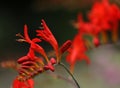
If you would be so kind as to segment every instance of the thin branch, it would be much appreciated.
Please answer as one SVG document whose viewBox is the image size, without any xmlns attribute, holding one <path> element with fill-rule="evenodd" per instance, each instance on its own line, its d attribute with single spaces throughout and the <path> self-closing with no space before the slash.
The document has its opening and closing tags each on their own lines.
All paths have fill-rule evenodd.
<svg viewBox="0 0 120 88">
<path fill-rule="evenodd" d="M 56 78 L 61 79 L 70 83 L 71 85 L 72 83 L 75 87 L 76 88 L 76 84 L 71 80 L 60 75 L 56 74 L 52 72 L 48 72 L 48 74 Z"/>
<path fill-rule="evenodd" d="M 73 75 L 66 66 L 62 63 L 57 63 L 61 66 L 67 71 L 74 81 L 77 87 L 80 88 L 80 86 L 77 81 Z"/>
</svg>

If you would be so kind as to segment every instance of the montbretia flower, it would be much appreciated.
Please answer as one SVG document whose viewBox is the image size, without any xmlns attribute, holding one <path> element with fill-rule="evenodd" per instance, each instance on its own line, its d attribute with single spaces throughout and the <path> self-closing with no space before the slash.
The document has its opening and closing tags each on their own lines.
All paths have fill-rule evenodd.
<svg viewBox="0 0 120 88">
<path fill-rule="evenodd" d="M 108 19 L 107 18 L 109 17 L 108 8 L 105 7 L 108 5 L 107 1 L 109 0 L 104 0 L 101 2 L 95 2 L 91 10 L 92 11 L 89 11 L 88 15 L 88 19 L 91 20 L 89 21 L 96 25 L 98 25 L 101 29 L 101 31 L 105 31 L 110 29 L 110 25 L 107 21 Z"/>
<path fill-rule="evenodd" d="M 71 45 L 71 41 L 69 40 L 64 43 L 60 48 L 60 49 L 59 51 L 59 46 L 57 41 L 52 33 L 48 27 L 44 20 L 42 20 L 41 27 L 42 25 L 42 29 L 38 30 L 36 30 L 37 34 L 37 36 L 38 36 L 43 40 L 51 44 L 54 49 L 56 54 L 58 64 L 60 62 L 60 58 L 62 57 L 60 57 L 66 50 L 67 52 L 67 50 Z"/>
<path fill-rule="evenodd" d="M 112 4 L 110 5 L 109 3 L 108 7 L 105 7 L 109 9 L 109 12 L 108 21 L 111 25 L 112 37 L 112 39 L 115 43 L 118 39 L 118 28 L 120 17 L 120 10 L 118 6 L 114 4 Z"/>
<path fill-rule="evenodd" d="M 99 33 L 100 29 L 97 25 L 94 25 L 90 22 L 85 22 L 83 18 L 82 13 L 78 13 L 77 18 L 77 22 L 75 23 L 79 25 L 76 26 L 79 26 L 75 28 L 77 28 L 79 33 L 83 35 L 87 34 L 90 35 L 97 35 Z"/>
<path fill-rule="evenodd" d="M 105 32 L 108 31 L 112 32 L 112 39 L 113 41 L 117 41 L 118 39 L 118 25 L 120 18 L 120 10 L 117 5 L 109 3 L 109 0 L 103 0 L 100 2 L 95 2 L 91 10 L 90 12 L 89 10 L 88 17 L 89 21 L 93 24 L 98 25 L 101 29 L 100 34 L 101 32 L 103 36 L 103 40 L 105 44 L 107 41 L 107 37 Z"/>
<path fill-rule="evenodd" d="M 90 63 L 90 61 L 86 54 L 85 54 L 87 50 L 85 42 L 87 41 L 84 37 L 85 35 L 89 35 L 93 37 L 93 41 L 92 39 L 93 44 L 97 47 L 100 45 L 99 35 L 102 34 L 103 40 L 105 44 L 107 41 L 107 37 L 106 32 L 108 31 L 112 32 L 114 36 L 113 35 L 113 40 L 116 41 L 118 36 L 117 37 L 118 31 L 118 22 L 120 18 L 120 12 L 118 7 L 114 4 L 110 4 L 108 0 L 102 0 L 102 2 L 95 2 L 91 10 L 90 12 L 89 10 L 88 17 L 88 21 L 86 22 L 84 21 L 81 13 L 78 14 L 77 18 L 77 22 L 74 22 L 73 25 L 78 29 L 78 33 L 73 40 L 72 46 L 70 50 L 69 48 L 69 53 L 67 57 L 67 61 L 70 63 L 71 67 L 71 69 L 73 69 L 76 62 L 76 60 L 80 60 L 84 59 L 88 62 L 86 63 Z"/>
<path fill-rule="evenodd" d="M 52 58 L 52 59 L 49 60 L 43 48 L 37 43 L 42 42 L 39 38 L 35 38 L 31 40 L 30 38 L 29 38 L 27 25 L 24 25 L 24 36 L 23 36 L 19 34 L 16 35 L 20 37 L 23 39 L 18 39 L 19 42 L 26 42 L 30 44 L 30 47 L 28 52 L 27 55 L 22 57 L 17 60 L 18 64 L 20 64 L 20 65 L 17 70 L 18 70 L 19 76 L 18 76 L 20 80 L 25 81 L 23 80 L 28 80 L 36 75 L 45 71 L 47 66 L 47 70 L 55 71 L 54 70 L 54 66 L 53 66 L 56 62 L 56 60 Z M 43 58 L 38 56 L 37 57 L 35 53 L 37 53 L 43 56 Z M 45 58 L 47 62 L 47 63 L 42 59 Z"/>
<path fill-rule="evenodd" d="M 76 21 L 77 27 L 76 27 L 78 30 L 78 32 L 81 37 L 82 34 L 83 39 L 85 35 L 88 35 L 93 37 L 93 43 L 96 47 L 96 42 L 94 42 L 94 38 L 96 41 L 96 38 L 98 42 L 99 42 L 99 41 L 98 37 L 100 33 L 101 29 L 98 25 L 93 24 L 90 22 L 85 22 L 84 23 L 83 18 L 81 13 L 79 13 L 77 19 L 77 23 Z M 99 44 L 101 43 L 98 43 L 97 42 L 97 47 Z"/>
<path fill-rule="evenodd" d="M 67 56 L 67 61 L 70 65 L 70 69 L 72 73 L 73 72 L 74 66 L 77 60 L 82 61 L 80 60 L 85 60 L 87 63 L 88 65 L 90 62 L 90 61 L 87 55 L 86 54 L 87 49 L 85 45 L 85 42 L 79 34 L 77 34 L 74 39 L 71 47 L 68 51 L 69 53 Z"/>
<path fill-rule="evenodd" d="M 16 35 L 22 38 L 17 40 L 17 41 L 22 42 L 26 42 L 30 44 L 30 47 L 28 52 L 27 55 L 24 56 L 18 59 L 17 61 L 19 65 L 19 68 L 18 66 L 17 70 L 19 74 L 18 79 L 20 80 L 18 81 L 17 79 L 18 85 L 18 87 L 20 83 L 20 85 L 24 85 L 26 82 L 27 81 L 37 75 L 44 72 L 45 71 L 49 70 L 53 72 L 55 70 L 54 65 L 54 64 L 59 63 L 61 59 L 61 55 L 71 46 L 71 41 L 69 40 L 64 43 L 60 48 L 59 50 L 58 44 L 55 38 L 47 26 L 44 20 L 42 20 L 42 23 L 43 29 L 39 30 L 36 30 L 37 34 L 38 37 L 39 35 L 39 38 L 35 38 L 31 39 L 30 38 L 28 34 L 28 29 L 27 25 L 24 25 L 24 36 L 20 35 L 22 34 L 18 34 Z M 38 44 L 39 43 L 43 41 L 45 41 L 51 44 L 54 49 L 54 50 L 56 53 L 56 58 L 52 57 L 49 59 L 43 47 Z M 41 57 L 36 56 L 36 53 L 40 54 L 41 55 L 43 56 Z M 46 63 L 44 60 L 45 57 Z M 57 61 L 56 59 L 57 57 Z"/>
<path fill-rule="evenodd" d="M 20 60 L 24 59 L 22 60 L 27 59 L 35 60 L 34 59 L 35 55 L 33 54 L 36 52 L 40 54 L 45 57 L 45 58 L 47 61 L 48 62 L 49 61 L 46 54 L 44 50 L 41 46 L 36 43 L 41 42 L 41 40 L 37 38 L 32 39 L 32 40 L 29 38 L 27 25 L 24 25 L 24 37 L 22 36 L 22 39 L 19 39 L 17 40 L 21 42 L 22 41 L 26 42 L 30 44 L 29 52 L 28 52 L 27 56 L 22 57 Z M 21 37 L 20 33 L 19 35 L 16 36 L 20 36 Z"/>
<path fill-rule="evenodd" d="M 44 20 L 42 20 L 41 27 L 42 25 L 42 29 L 40 30 L 36 30 L 37 34 L 37 36 L 38 36 L 45 41 L 51 44 L 54 49 L 56 53 L 57 58 L 59 58 L 58 51 L 58 44 L 55 38 L 50 30 L 46 24 Z"/>
<path fill-rule="evenodd" d="M 34 83 L 33 79 L 29 79 L 24 81 L 21 81 L 17 78 L 16 78 L 13 83 L 12 86 L 12 88 L 34 88 Z"/>
</svg>

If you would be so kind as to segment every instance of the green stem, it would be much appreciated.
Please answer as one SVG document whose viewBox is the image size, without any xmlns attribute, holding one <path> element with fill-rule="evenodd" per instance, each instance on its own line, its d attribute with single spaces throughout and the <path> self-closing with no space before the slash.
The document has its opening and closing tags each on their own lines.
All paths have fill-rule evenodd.
<svg viewBox="0 0 120 88">
<path fill-rule="evenodd" d="M 80 86 L 73 75 L 69 70 L 64 64 L 60 62 L 59 65 L 61 66 L 67 71 L 74 81 L 77 87 L 80 88 Z"/>
</svg>

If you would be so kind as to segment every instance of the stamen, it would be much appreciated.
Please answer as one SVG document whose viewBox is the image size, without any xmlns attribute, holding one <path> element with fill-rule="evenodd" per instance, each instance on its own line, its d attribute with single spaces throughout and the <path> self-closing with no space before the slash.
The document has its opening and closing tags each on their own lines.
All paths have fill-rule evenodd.
<svg viewBox="0 0 120 88">
<path fill-rule="evenodd" d="M 24 37 L 19 33 L 17 33 L 16 36 L 17 36 L 24 39 Z"/>
<path fill-rule="evenodd" d="M 21 42 L 26 42 L 26 40 L 22 39 L 16 39 L 16 41 Z"/>
</svg>

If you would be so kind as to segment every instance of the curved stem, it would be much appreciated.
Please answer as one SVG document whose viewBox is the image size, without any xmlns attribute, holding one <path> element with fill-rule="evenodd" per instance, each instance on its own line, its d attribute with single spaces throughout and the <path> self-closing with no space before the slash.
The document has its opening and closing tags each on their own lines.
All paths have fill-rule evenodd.
<svg viewBox="0 0 120 88">
<path fill-rule="evenodd" d="M 58 78 L 68 82 L 71 84 L 73 84 L 75 87 L 73 88 L 76 88 L 76 85 L 73 81 L 60 75 L 56 74 L 52 72 L 48 72 L 48 74 L 56 78 Z"/>
<path fill-rule="evenodd" d="M 64 64 L 60 62 L 61 63 L 57 63 L 61 66 L 67 71 L 74 81 L 77 87 L 80 88 L 80 86 L 72 74 L 69 70 Z"/>
</svg>

